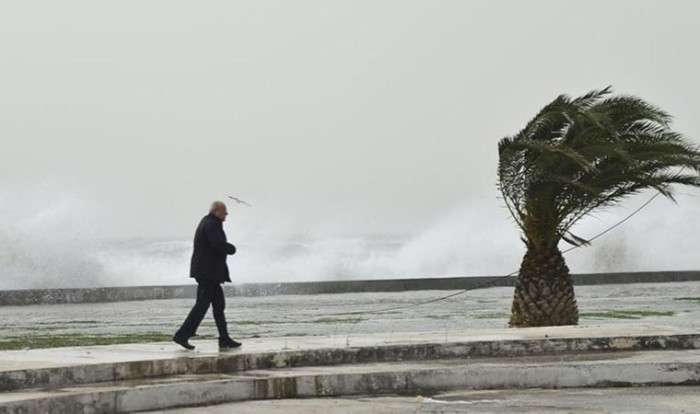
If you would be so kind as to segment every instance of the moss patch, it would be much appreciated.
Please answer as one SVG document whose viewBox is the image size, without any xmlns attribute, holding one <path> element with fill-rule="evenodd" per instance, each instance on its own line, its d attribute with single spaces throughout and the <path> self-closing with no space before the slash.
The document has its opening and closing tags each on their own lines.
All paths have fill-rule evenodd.
<svg viewBox="0 0 700 414">
<path fill-rule="evenodd" d="M 309 322 L 312 323 L 331 323 L 329 324 L 338 323 L 356 323 L 367 320 L 367 318 L 362 318 L 358 317 L 356 318 L 319 318 Z"/>
<path fill-rule="evenodd" d="M 606 310 L 608 311 L 594 312 L 584 312 L 579 315 L 583 318 L 592 319 L 641 319 L 645 317 L 656 316 L 674 316 L 676 312 L 670 311 L 662 311 L 640 310 Z"/>
<path fill-rule="evenodd" d="M 328 324 L 337 323 L 355 323 L 367 320 L 367 318 L 358 317 L 352 318 L 332 318 L 328 317 L 324 318 L 316 318 L 318 319 L 308 320 L 300 319 L 296 320 L 292 319 L 282 320 L 237 320 L 231 321 L 231 325 L 237 325 L 242 326 L 249 325 L 253 326 L 264 325 L 274 325 L 279 324 L 284 325 L 295 324 L 299 324 L 330 323 Z M 214 323 L 202 323 L 201 326 L 210 327 L 216 326 Z"/>
<path fill-rule="evenodd" d="M 700 297 L 681 297 L 677 298 L 675 298 L 673 299 L 677 301 L 681 301 L 694 302 L 700 304 Z"/>
<path fill-rule="evenodd" d="M 445 320 L 449 319 L 453 317 L 453 315 L 427 315 L 423 316 L 427 319 L 444 320 Z"/>
<path fill-rule="evenodd" d="M 102 322 L 95 320 L 70 320 L 66 321 L 62 321 L 44 322 L 34 322 L 34 324 L 39 325 L 46 325 L 51 326 L 58 325 L 62 325 L 85 324 L 99 324 Z"/>
<path fill-rule="evenodd" d="M 0 339 L 0 350 L 13 350 L 29 348 L 46 348 L 76 346 L 106 345 L 130 343 L 158 342 L 169 341 L 173 335 L 158 333 L 152 333 L 133 334 L 115 335 L 94 335 L 72 334 L 23 336 L 9 337 Z"/>
<path fill-rule="evenodd" d="M 500 312 L 486 312 L 488 313 L 483 313 L 472 315 L 470 316 L 474 319 L 506 319 L 510 316 L 508 314 Z"/>
</svg>

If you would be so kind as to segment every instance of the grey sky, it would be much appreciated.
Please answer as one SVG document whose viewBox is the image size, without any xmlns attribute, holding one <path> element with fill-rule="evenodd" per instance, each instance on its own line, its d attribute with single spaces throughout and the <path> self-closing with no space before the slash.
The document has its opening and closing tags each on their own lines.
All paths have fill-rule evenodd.
<svg viewBox="0 0 700 414">
<path fill-rule="evenodd" d="M 440 215 L 464 203 L 500 207 L 495 192 L 496 140 L 519 129 L 535 111 L 560 92 L 576 94 L 612 83 L 616 91 L 640 95 L 676 115 L 676 128 L 699 141 L 700 58 L 697 52 L 699 2 L 691 1 L 328 1 L 65 1 L 4 2 L 0 8 L 0 80 L 1 200 L 48 204 L 67 194 L 95 207 L 105 236 L 189 236 L 197 216 L 205 212 L 210 201 L 231 192 L 254 203 L 253 210 L 234 209 L 237 221 L 293 223 L 294 231 L 322 225 L 330 232 L 407 232 L 427 226 Z M 696 197 L 686 201 L 700 206 Z"/>
</svg>

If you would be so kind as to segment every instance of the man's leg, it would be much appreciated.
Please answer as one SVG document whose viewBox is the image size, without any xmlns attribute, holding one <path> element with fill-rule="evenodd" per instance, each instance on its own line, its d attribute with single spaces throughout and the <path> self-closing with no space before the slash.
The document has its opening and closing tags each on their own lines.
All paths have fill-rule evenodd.
<svg viewBox="0 0 700 414">
<path fill-rule="evenodd" d="M 198 281 L 197 295 L 196 302 L 180 329 L 176 332 L 175 337 L 180 339 L 187 340 L 194 335 L 206 313 L 212 300 L 212 291 L 209 284 L 200 282 Z"/>
<path fill-rule="evenodd" d="M 225 309 L 225 298 L 223 290 L 220 284 L 217 284 L 212 297 L 212 301 L 213 313 L 219 333 L 219 346 L 221 350 L 232 349 L 240 347 L 241 343 L 231 339 L 228 333 L 227 324 L 224 311 Z"/>
<path fill-rule="evenodd" d="M 219 335 L 220 340 L 223 339 L 229 338 L 226 319 L 224 309 L 225 311 L 225 298 L 223 290 L 221 284 L 217 284 L 214 286 L 212 286 L 212 304 L 213 314 Z"/>
</svg>

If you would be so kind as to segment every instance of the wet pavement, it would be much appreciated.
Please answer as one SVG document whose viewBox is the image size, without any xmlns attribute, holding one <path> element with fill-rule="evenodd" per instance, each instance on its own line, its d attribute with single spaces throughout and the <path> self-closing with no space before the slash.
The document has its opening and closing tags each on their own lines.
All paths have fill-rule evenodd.
<svg viewBox="0 0 700 414">
<path fill-rule="evenodd" d="M 231 330 L 238 338 L 331 335 L 338 336 L 371 333 L 441 331 L 506 327 L 513 288 L 504 287 L 470 291 L 444 301 L 416 307 L 412 304 L 451 294 L 456 291 L 425 291 L 272 296 L 264 297 L 229 297 L 226 311 Z M 193 304 L 193 299 L 177 299 L 131 302 L 0 307 L 0 349 L 65 345 L 60 339 L 70 339 L 69 345 L 109 343 L 110 338 L 122 342 L 163 341 L 175 331 Z M 700 282 L 584 286 L 576 288 L 582 324 L 627 324 L 634 322 L 695 329 L 700 327 Z M 204 338 L 217 336 L 213 321 L 209 314 L 198 332 Z M 387 312 L 378 311 L 394 307 L 404 308 Z"/>
</svg>

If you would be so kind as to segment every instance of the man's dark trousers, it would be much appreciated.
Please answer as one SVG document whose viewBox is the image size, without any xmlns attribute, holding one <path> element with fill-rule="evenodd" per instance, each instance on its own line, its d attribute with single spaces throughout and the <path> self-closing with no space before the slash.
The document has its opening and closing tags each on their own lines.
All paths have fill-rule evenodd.
<svg viewBox="0 0 700 414">
<path fill-rule="evenodd" d="M 224 311 L 225 307 L 225 298 L 221 284 L 217 282 L 197 279 L 198 286 L 196 302 L 182 326 L 175 335 L 179 338 L 188 339 L 192 337 L 196 332 L 208 309 L 211 303 L 213 310 L 213 314 L 219 334 L 219 338 L 229 338 Z"/>
</svg>

